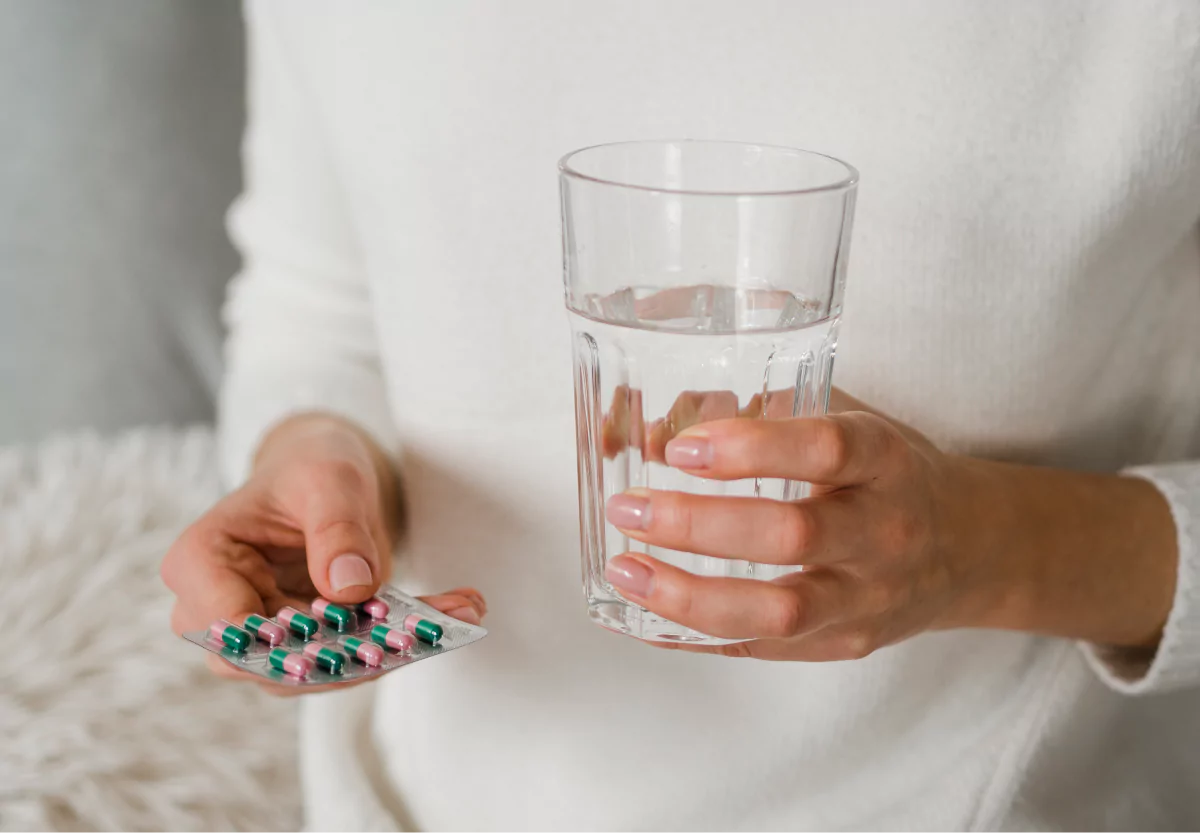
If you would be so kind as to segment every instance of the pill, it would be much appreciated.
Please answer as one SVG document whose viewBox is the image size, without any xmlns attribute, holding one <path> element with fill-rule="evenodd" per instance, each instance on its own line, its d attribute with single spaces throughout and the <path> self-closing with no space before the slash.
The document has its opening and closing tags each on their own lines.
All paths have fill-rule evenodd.
<svg viewBox="0 0 1200 833">
<path fill-rule="evenodd" d="M 257 614 L 249 614 L 244 621 L 244 627 L 258 639 L 273 647 L 283 642 L 286 637 L 286 631 L 277 624 Z"/>
<path fill-rule="evenodd" d="M 348 630 L 351 626 L 353 619 L 353 614 L 346 608 L 328 601 L 322 598 L 318 598 L 313 601 L 312 606 L 313 613 L 341 632 Z"/>
<path fill-rule="evenodd" d="M 393 629 L 383 625 L 376 625 L 371 629 L 370 634 L 371 641 L 399 652 L 408 652 L 416 643 L 412 636 L 405 632 Z"/>
<path fill-rule="evenodd" d="M 237 653 L 243 653 L 247 651 L 251 643 L 250 633 L 224 620 L 218 620 L 210 625 L 208 635 L 211 640 L 222 643 L 228 648 Z"/>
<path fill-rule="evenodd" d="M 283 648 L 273 648 L 268 656 L 269 665 L 274 669 L 295 677 L 304 678 L 313 670 L 313 661 L 307 657 L 289 651 Z"/>
<path fill-rule="evenodd" d="M 340 639 L 339 644 L 348 652 L 364 664 L 370 666 L 377 666 L 381 664 L 383 657 L 383 651 L 380 646 L 367 642 L 357 637 L 347 636 Z"/>
<path fill-rule="evenodd" d="M 373 619 L 386 619 L 390 609 L 388 604 L 377 597 L 374 597 L 362 603 L 358 606 L 366 615 Z"/>
<path fill-rule="evenodd" d="M 291 607 L 282 607 L 276 615 L 277 620 L 295 633 L 307 639 L 312 637 L 319 631 L 319 626 L 316 620 Z"/>
<path fill-rule="evenodd" d="M 406 616 L 403 622 L 404 629 L 423 641 L 435 646 L 443 635 L 442 626 L 413 614 Z"/>
<path fill-rule="evenodd" d="M 337 675 L 343 673 L 346 658 L 344 654 L 319 642 L 309 642 L 303 649 L 304 654 L 315 662 L 317 666 L 328 673 Z"/>
</svg>

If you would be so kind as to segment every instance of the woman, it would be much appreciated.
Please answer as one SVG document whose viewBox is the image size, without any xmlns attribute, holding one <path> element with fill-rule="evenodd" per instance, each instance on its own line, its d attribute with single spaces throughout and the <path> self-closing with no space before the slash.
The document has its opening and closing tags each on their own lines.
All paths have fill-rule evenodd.
<svg viewBox="0 0 1200 833">
<path fill-rule="evenodd" d="M 471 584 L 489 594 L 491 637 L 477 647 L 361 687 L 304 700 L 302 767 L 313 828 L 833 828 L 1162 827 L 1196 823 L 1181 744 L 1197 720 L 1184 695 L 1139 702 L 1119 695 L 1187 688 L 1200 681 L 1200 463 L 1200 429 L 1200 11 L 1189 1 L 1136 4 L 908 4 L 528 3 L 358 4 L 353 11 L 253 3 L 247 187 L 231 223 L 247 262 L 230 295 L 223 464 L 234 491 L 181 538 L 162 568 L 178 600 L 173 626 L 184 630 L 316 592 L 345 603 L 364 599 L 389 573 L 403 491 L 407 510 L 397 580 L 420 591 Z M 614 559 L 608 578 L 634 601 L 702 631 L 751 640 L 717 652 L 786 662 L 743 662 L 651 647 L 590 626 L 579 598 L 570 361 L 560 294 L 553 160 L 566 150 L 607 140 L 664 136 L 739 138 L 828 150 L 864 171 L 836 379 L 862 401 L 824 420 L 709 422 L 667 446 L 668 462 L 708 477 L 784 476 L 815 481 L 833 493 L 801 505 L 703 503 L 670 494 L 628 495 L 609 503 L 609 519 L 643 540 L 700 552 L 822 567 L 786 586 L 697 579 L 640 555 Z M 462 589 L 434 598 L 443 611 L 473 622 L 487 612 L 478 592 Z"/>
</svg>

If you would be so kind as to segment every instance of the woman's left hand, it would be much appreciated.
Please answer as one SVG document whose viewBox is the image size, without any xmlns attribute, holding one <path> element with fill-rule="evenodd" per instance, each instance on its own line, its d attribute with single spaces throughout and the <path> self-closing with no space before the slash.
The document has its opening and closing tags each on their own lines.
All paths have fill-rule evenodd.
<svg viewBox="0 0 1200 833">
<path fill-rule="evenodd" d="M 720 646 L 664 646 L 765 659 L 819 661 L 859 658 L 924 630 L 958 627 L 1011 627 L 1082 636 L 1117 634 L 1116 642 L 1143 643 L 1155 640 L 1169 608 L 1174 578 L 1171 516 L 1151 485 L 1125 478 L 1057 472 L 1041 480 L 1032 467 L 1014 467 L 942 453 L 921 434 L 838 392 L 829 416 L 792 419 L 726 419 L 698 424 L 676 435 L 666 446 L 666 463 L 687 473 L 720 481 L 764 476 L 812 482 L 812 496 L 793 502 L 636 490 L 613 496 L 606 507 L 609 521 L 633 538 L 667 549 L 781 565 L 803 565 L 803 570 L 772 581 L 697 576 L 639 552 L 610 558 L 605 577 L 627 598 L 664 617 L 713 636 L 746 641 Z M 1077 541 L 1055 539 L 1070 532 L 1055 525 L 1064 516 L 1072 528 L 1081 513 L 1110 514 L 1142 509 L 1157 524 L 1158 564 L 1136 610 L 1111 627 L 1090 608 L 1122 593 L 1122 569 L 1111 569 L 1113 584 L 1080 594 L 1071 588 L 1072 552 L 1064 552 L 1060 569 L 1041 569 L 1050 585 L 1063 573 L 1067 588 L 1040 587 L 1041 574 L 1010 550 L 1020 546 L 1038 556 L 1038 546 L 1081 551 L 1080 565 L 1099 553 L 1083 532 Z M 1059 607 L 1045 616 L 1035 609 L 1045 602 Z M 1096 518 L 1094 525 L 1102 536 L 1109 518 Z M 1035 501 L 1024 517 L 1022 499 Z M 1117 568 L 1124 555 L 1117 549 L 1112 560 Z M 1060 498 L 1076 504 L 1053 505 Z"/>
</svg>

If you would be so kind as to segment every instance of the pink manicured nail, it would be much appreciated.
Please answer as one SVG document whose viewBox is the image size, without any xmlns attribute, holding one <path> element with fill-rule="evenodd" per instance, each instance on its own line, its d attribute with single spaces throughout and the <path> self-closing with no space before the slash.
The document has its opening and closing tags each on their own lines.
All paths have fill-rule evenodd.
<svg viewBox="0 0 1200 833">
<path fill-rule="evenodd" d="M 700 437 L 679 437 L 669 442 L 665 449 L 665 457 L 668 464 L 678 468 L 703 469 L 711 464 L 713 456 L 712 447 L 708 439 Z"/>
<path fill-rule="evenodd" d="M 336 593 L 349 587 L 370 585 L 373 580 L 371 568 L 365 559 L 358 555 L 346 554 L 337 557 L 329 567 L 329 581 L 332 588 Z"/>
<path fill-rule="evenodd" d="M 654 571 L 649 567 L 641 562 L 627 556 L 616 556 L 608 562 L 605 571 L 605 577 L 610 583 L 624 594 L 644 598 L 648 596 L 653 590 L 654 584 Z"/>
<path fill-rule="evenodd" d="M 620 528 L 638 530 L 648 529 L 651 519 L 651 504 L 649 500 L 643 497 L 626 493 L 613 495 L 608 501 L 606 507 L 606 516 L 609 522 Z"/>
</svg>

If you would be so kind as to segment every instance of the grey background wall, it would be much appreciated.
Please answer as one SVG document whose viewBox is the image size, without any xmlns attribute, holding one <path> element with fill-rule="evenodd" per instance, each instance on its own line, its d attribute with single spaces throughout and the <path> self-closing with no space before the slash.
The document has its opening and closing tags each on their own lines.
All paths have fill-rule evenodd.
<svg viewBox="0 0 1200 833">
<path fill-rule="evenodd" d="M 0 0 L 0 444 L 28 441 L 53 433 L 91 427 L 107 432 L 142 423 L 187 423 L 210 418 L 220 365 L 219 305 L 237 261 L 223 231 L 224 214 L 239 189 L 238 149 L 243 119 L 243 43 L 240 5 L 233 0 Z"/>
</svg>

